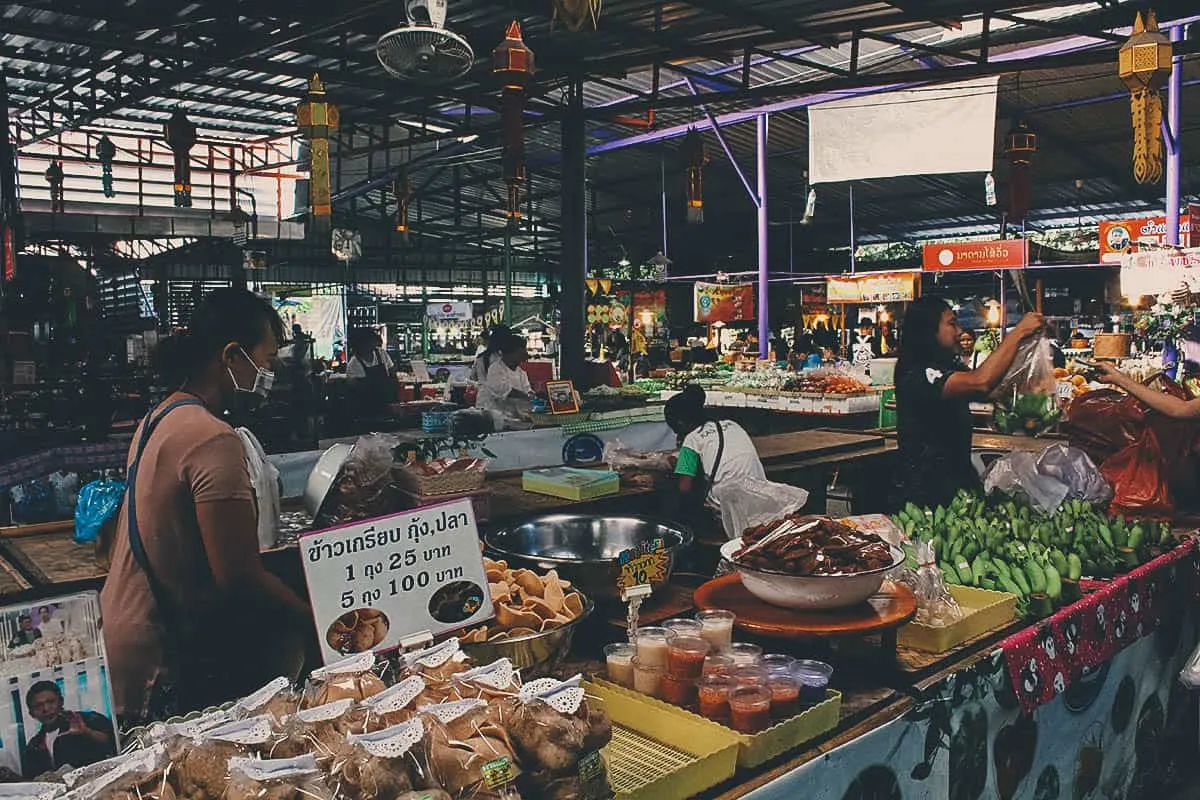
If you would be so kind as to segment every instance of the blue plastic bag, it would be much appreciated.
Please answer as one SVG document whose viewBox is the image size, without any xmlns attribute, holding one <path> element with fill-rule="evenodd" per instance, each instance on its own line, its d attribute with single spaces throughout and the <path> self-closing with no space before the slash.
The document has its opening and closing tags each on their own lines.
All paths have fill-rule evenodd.
<svg viewBox="0 0 1200 800">
<path fill-rule="evenodd" d="M 98 538 L 100 530 L 119 510 L 126 487 L 125 482 L 111 479 L 104 479 L 91 482 L 83 486 L 79 493 L 74 516 L 75 524 L 74 540 L 79 543 L 93 542 Z"/>
</svg>

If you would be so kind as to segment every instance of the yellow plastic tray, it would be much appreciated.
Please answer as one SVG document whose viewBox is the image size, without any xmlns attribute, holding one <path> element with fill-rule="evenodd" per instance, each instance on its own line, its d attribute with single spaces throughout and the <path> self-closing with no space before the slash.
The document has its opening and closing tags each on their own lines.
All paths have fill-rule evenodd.
<svg viewBox="0 0 1200 800">
<path fill-rule="evenodd" d="M 709 725 L 738 746 L 737 767 L 752 768 L 791 750 L 835 728 L 839 721 L 842 696 L 838 691 L 827 690 L 826 700 L 809 708 L 802 713 L 756 734 L 742 734 L 687 710 L 598 679 L 594 684 L 620 694 L 633 702 L 640 704 L 646 717 L 657 716 L 656 711 L 671 719 L 667 731 L 668 736 L 684 723 Z"/>
<path fill-rule="evenodd" d="M 1016 617 L 1016 596 L 1009 593 L 950 584 L 949 589 L 963 610 L 963 618 L 957 622 L 947 626 L 935 627 L 913 622 L 907 624 L 900 629 L 898 640 L 900 645 L 932 653 L 946 652 L 970 640 L 1011 623 Z"/>
<path fill-rule="evenodd" d="M 705 791 L 731 778 L 736 770 L 738 759 L 738 743 L 725 728 L 701 717 L 686 718 L 670 712 L 679 710 L 603 680 L 584 684 L 588 693 L 601 698 L 613 723 L 613 739 L 604 749 L 610 784 L 617 800 L 682 800 Z"/>
</svg>

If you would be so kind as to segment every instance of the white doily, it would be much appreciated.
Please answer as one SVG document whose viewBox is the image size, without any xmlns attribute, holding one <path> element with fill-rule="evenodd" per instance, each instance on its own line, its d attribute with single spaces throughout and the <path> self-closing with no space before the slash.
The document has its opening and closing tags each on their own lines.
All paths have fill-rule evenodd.
<svg viewBox="0 0 1200 800">
<path fill-rule="evenodd" d="M 436 646 L 405 654 L 405 665 L 410 666 L 417 664 L 432 669 L 443 665 L 459 652 L 459 641 L 454 637 Z"/>
<path fill-rule="evenodd" d="M 272 738 L 273 734 L 272 721 L 269 716 L 263 715 L 233 722 L 210 729 L 201 733 L 201 738 L 213 739 L 237 744 L 248 745 L 264 744 Z"/>
<path fill-rule="evenodd" d="M 508 658 L 502 658 L 495 662 L 460 673 L 455 674 L 451 679 L 455 681 L 471 681 L 501 690 L 511 688 L 517 672 Z"/>
<path fill-rule="evenodd" d="M 424 725 L 421 719 L 417 718 L 407 722 L 369 734 L 351 734 L 347 737 L 348 741 L 361 745 L 369 754 L 381 758 L 398 758 L 404 755 L 414 746 L 424 739 Z"/>
<path fill-rule="evenodd" d="M 239 701 L 234 707 L 246 712 L 253 712 L 263 707 L 279 694 L 290 687 L 290 681 L 285 677 L 280 676 L 260 689 Z"/>
<path fill-rule="evenodd" d="M 354 700 L 349 697 L 297 712 L 294 716 L 302 722 L 312 724 L 336 719 L 346 714 L 354 704 Z"/>
<path fill-rule="evenodd" d="M 426 687 L 426 681 L 419 675 L 413 675 L 363 702 L 365 706 L 378 713 L 391 713 L 407 707 Z"/>
<path fill-rule="evenodd" d="M 419 706 L 418 711 L 431 714 L 445 724 L 453 721 L 468 712 L 479 707 L 488 705 L 485 700 L 475 698 L 432 705 Z"/>
<path fill-rule="evenodd" d="M 238 756 L 229 759 L 229 772 L 238 772 L 250 779 L 259 782 L 309 777 L 319 770 L 313 754 L 306 754 L 295 758 L 263 760 Z"/>
<path fill-rule="evenodd" d="M 530 702 L 536 699 L 541 699 L 553 708 L 563 714 L 574 714 L 579 708 L 586 694 L 580 686 L 583 677 L 578 674 L 562 682 L 547 678 L 534 680 L 524 685 L 519 692 L 520 699 L 524 702 Z"/>
<path fill-rule="evenodd" d="M 60 784 L 45 782 L 25 782 L 23 783 L 0 784 L 0 798 L 7 800 L 51 800 L 63 792 L 65 787 Z"/>
<path fill-rule="evenodd" d="M 375 664 L 375 654 L 371 650 L 367 652 L 353 655 L 321 668 L 312 671 L 311 676 L 314 680 L 325 680 L 334 675 L 361 673 L 372 669 Z"/>
</svg>

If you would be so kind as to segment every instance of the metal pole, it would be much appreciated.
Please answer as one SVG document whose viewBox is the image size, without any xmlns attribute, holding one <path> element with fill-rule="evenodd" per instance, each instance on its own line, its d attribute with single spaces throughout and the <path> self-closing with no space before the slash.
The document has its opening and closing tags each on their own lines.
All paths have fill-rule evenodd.
<svg viewBox="0 0 1200 800">
<path fill-rule="evenodd" d="M 853 186 L 852 182 L 848 184 L 849 198 L 849 233 L 850 255 L 850 271 L 852 275 L 856 272 L 856 239 L 855 222 L 854 199 Z"/>
<path fill-rule="evenodd" d="M 1167 117 L 1164 136 L 1167 151 L 1166 168 L 1166 244 L 1175 246 L 1179 246 L 1179 232 L 1182 164 L 1181 149 L 1182 128 L 1181 121 L 1182 65 L 1183 55 L 1175 54 L 1172 59 L 1172 68 L 1169 80 Z M 1183 40 L 1185 30 L 1182 25 L 1170 29 L 1170 41 L 1175 45 Z"/>
<path fill-rule="evenodd" d="M 769 344 L 769 322 L 768 318 L 769 294 L 768 232 L 767 173 L 766 169 L 767 159 L 768 115 L 762 114 L 757 117 L 756 134 L 757 191 L 759 199 L 757 214 L 758 260 L 758 321 L 759 359 L 767 359 Z"/>
<path fill-rule="evenodd" d="M 587 272 L 586 140 L 582 79 L 575 78 L 570 81 L 568 103 L 561 125 L 562 170 L 561 175 L 561 225 L 562 247 L 560 311 L 560 369 L 563 379 L 581 382 L 584 377 L 585 355 L 584 351 L 585 293 L 584 279 Z"/>
<path fill-rule="evenodd" d="M 512 228 L 510 226 L 505 228 L 504 239 L 503 259 L 505 282 L 504 311 L 505 324 L 512 326 L 513 322 L 512 309 L 512 285 L 513 281 L 512 262 Z"/>
<path fill-rule="evenodd" d="M 667 210 L 667 191 L 665 173 L 665 151 L 660 153 L 660 176 L 661 198 L 662 243 L 662 251 L 665 257 L 668 251 L 668 233 Z"/>
</svg>

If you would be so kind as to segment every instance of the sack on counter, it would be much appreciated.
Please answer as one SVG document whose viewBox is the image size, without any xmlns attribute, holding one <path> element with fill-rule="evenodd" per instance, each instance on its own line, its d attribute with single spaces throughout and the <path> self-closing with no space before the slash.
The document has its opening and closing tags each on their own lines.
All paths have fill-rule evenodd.
<svg viewBox="0 0 1200 800">
<path fill-rule="evenodd" d="M 532 681 L 523 687 L 517 700 L 511 703 L 511 715 L 505 723 L 523 770 L 518 784 L 525 796 L 548 800 L 601 800 L 609 795 L 607 772 L 600 751 L 612 738 L 612 722 L 598 698 L 587 697 L 577 677 L 562 683 L 549 678 Z"/>
<path fill-rule="evenodd" d="M 325 781 L 324 776 L 311 756 L 303 756 L 293 759 L 261 760 L 238 757 L 230 760 L 230 784 L 224 800 L 333 800 L 333 795 Z"/>
<path fill-rule="evenodd" d="M 520 800 L 516 782 L 522 772 L 507 731 L 499 721 L 499 703 L 493 709 L 485 701 L 476 699 L 450 702 L 420 708 L 426 733 L 422 746 L 422 761 L 426 770 L 425 786 L 440 788 L 456 800 Z"/>
<path fill-rule="evenodd" d="M 373 651 L 353 655 L 313 671 L 310 676 L 301 705 L 304 709 L 323 705 L 342 699 L 361 701 L 380 693 L 387 687 L 375 673 L 376 659 Z"/>
<path fill-rule="evenodd" d="M 411 752 L 418 750 L 425 737 L 424 724 L 420 718 L 414 718 L 405 723 L 368 734 L 355 734 L 348 737 L 349 750 L 330 767 L 331 782 L 338 797 L 350 800 L 395 800 L 413 788 L 413 770 L 421 771 Z"/>
</svg>

